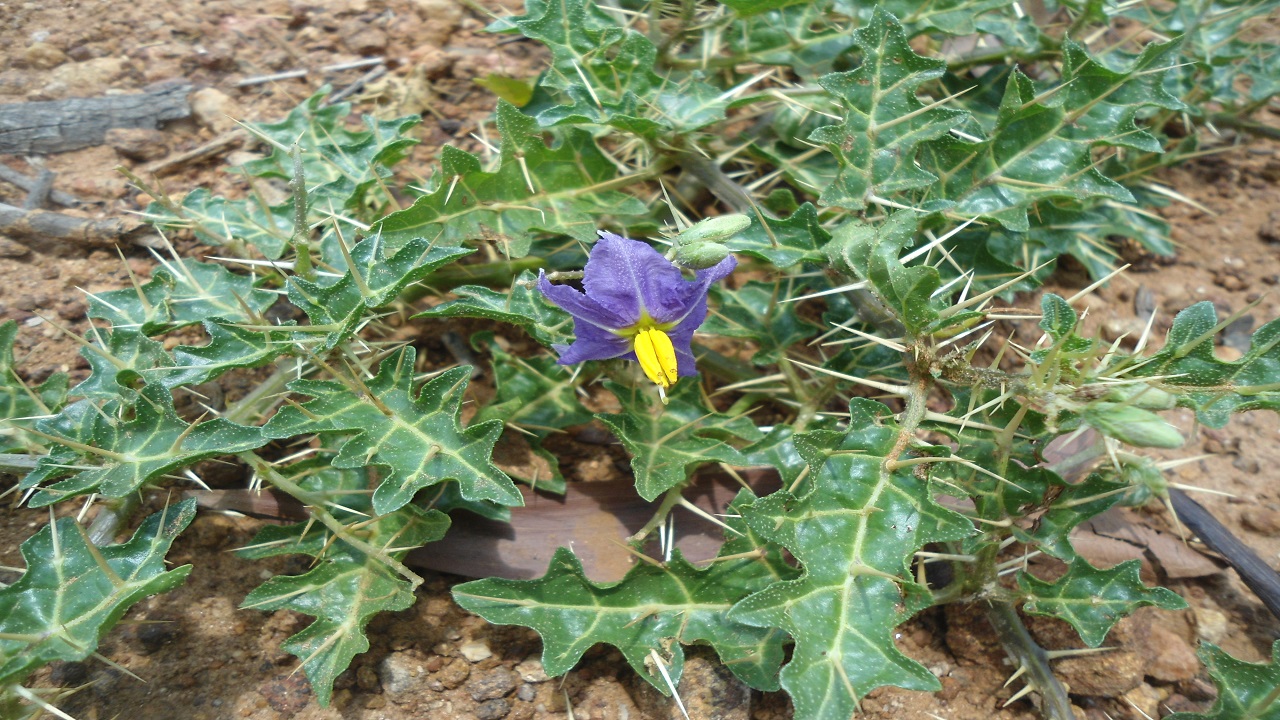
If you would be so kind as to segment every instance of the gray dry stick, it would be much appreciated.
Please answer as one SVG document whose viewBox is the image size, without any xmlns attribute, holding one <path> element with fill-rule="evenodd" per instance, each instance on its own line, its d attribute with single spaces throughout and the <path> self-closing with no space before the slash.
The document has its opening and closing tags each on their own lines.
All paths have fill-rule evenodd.
<svg viewBox="0 0 1280 720">
<path fill-rule="evenodd" d="M 102 144 L 107 130 L 115 128 L 139 128 L 156 129 L 162 122 L 184 118 L 191 114 L 187 96 L 193 86 L 184 82 L 169 82 L 154 86 L 141 93 L 109 96 L 7 104 L 0 104 L 0 154 L 45 154 L 69 151 Z"/>
<path fill-rule="evenodd" d="M 31 210 L 0 203 L 0 235 L 6 235 L 15 239 L 52 239 L 75 242 L 91 246 L 108 246 L 123 242 L 144 242 L 154 234 L 149 225 L 133 218 L 124 219 L 116 218 L 95 219 L 38 210 Z"/>
</svg>

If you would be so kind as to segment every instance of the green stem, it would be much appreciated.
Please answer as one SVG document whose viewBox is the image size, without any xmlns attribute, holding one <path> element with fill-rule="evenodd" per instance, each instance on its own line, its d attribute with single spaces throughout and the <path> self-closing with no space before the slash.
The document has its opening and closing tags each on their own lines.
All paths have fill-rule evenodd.
<svg viewBox="0 0 1280 720">
<path fill-rule="evenodd" d="M 665 522 L 672 509 L 681 502 L 684 483 L 672 488 L 666 492 L 658 508 L 652 518 L 639 530 L 634 534 L 627 538 L 626 542 L 630 545 L 638 548 L 648 537 L 651 533 Z"/>
<path fill-rule="evenodd" d="M 141 494 L 137 491 L 118 498 L 104 499 L 99 505 L 99 511 L 88 531 L 89 540 L 93 545 L 101 547 L 112 543 L 120 528 L 126 525 L 129 519 L 141 505 Z"/>
<path fill-rule="evenodd" d="M 678 164 L 702 182 L 712 194 L 735 212 L 749 215 L 754 212 L 755 204 L 750 195 L 740 184 L 728 177 L 716 163 L 696 153 L 686 152 L 678 155 Z"/>
<path fill-rule="evenodd" d="M 1002 64 L 1015 65 L 1040 61 L 1055 58 L 1061 54 L 1059 50 L 1043 50 L 1032 53 L 1021 54 L 1011 47 L 979 55 L 968 56 L 949 63 L 947 67 L 949 72 L 956 73 L 976 66 Z"/>
<path fill-rule="evenodd" d="M 423 579 L 398 560 L 391 556 L 385 549 L 373 546 L 358 537 L 324 508 L 327 501 L 324 495 L 310 492 L 279 472 L 269 463 L 252 452 L 244 452 L 236 455 L 254 470 L 262 479 L 306 505 L 312 517 L 319 521 L 334 535 L 366 555 L 381 561 L 411 583 L 413 590 L 423 584 Z"/>
<path fill-rule="evenodd" d="M 529 256 L 524 258 L 472 264 L 451 264 L 434 271 L 421 281 L 411 286 L 401 293 L 400 299 L 405 302 L 413 302 L 433 292 L 449 290 L 464 285 L 480 285 L 490 287 L 510 287 L 513 281 L 525 270 L 536 270 L 544 266 L 545 262 L 543 258 Z"/>
<path fill-rule="evenodd" d="M 222 415 L 224 419 L 243 425 L 252 423 L 263 415 L 279 401 L 278 397 L 286 388 L 287 383 L 296 378 L 302 361 L 297 358 L 290 357 L 279 364 L 274 372 L 239 400 L 226 408 Z"/>
<path fill-rule="evenodd" d="M 1229 127 L 1261 137 L 1272 139 L 1280 139 L 1280 128 L 1273 127 L 1245 119 L 1234 114 L 1226 113 L 1213 113 L 1207 119 L 1209 123 Z"/>
</svg>

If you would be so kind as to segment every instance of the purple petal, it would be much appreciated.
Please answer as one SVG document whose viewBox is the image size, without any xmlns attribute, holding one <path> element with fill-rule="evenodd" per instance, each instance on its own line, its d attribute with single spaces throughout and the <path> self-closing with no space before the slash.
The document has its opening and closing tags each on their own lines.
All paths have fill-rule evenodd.
<svg viewBox="0 0 1280 720">
<path fill-rule="evenodd" d="M 588 324 L 604 330 L 618 330 L 634 324 L 635 320 L 630 320 L 602 306 L 595 298 L 586 296 L 570 286 L 554 285 L 546 278 L 545 271 L 540 271 L 538 283 L 539 289 L 546 298 L 570 314 L 575 318 L 575 334 L 580 325 Z"/>
<path fill-rule="evenodd" d="M 574 330 L 575 338 L 571 345 L 556 345 L 552 347 L 559 353 L 558 365 L 570 365 L 590 360 L 603 360 L 626 356 L 633 351 L 630 338 L 620 336 L 580 320 L 575 320 Z"/>
<path fill-rule="evenodd" d="M 694 376 L 698 374 L 691 346 L 692 338 L 697 328 L 701 326 L 707 317 L 707 299 L 704 293 L 681 321 L 667 333 L 672 342 L 677 358 L 679 376 Z"/>
<path fill-rule="evenodd" d="M 660 323 L 670 322 L 686 314 L 696 299 L 697 291 L 690 292 L 695 284 L 684 279 L 678 268 L 647 244 L 602 231 L 601 238 L 592 249 L 585 268 L 583 284 L 588 296 L 595 300 L 603 307 L 634 324 L 640 320 L 643 311 Z"/>
<path fill-rule="evenodd" d="M 736 267 L 737 263 L 736 256 L 729 255 L 720 262 L 710 268 L 697 271 L 696 276 L 698 283 L 701 283 L 702 290 L 705 294 L 707 288 L 713 283 L 729 275 Z"/>
</svg>

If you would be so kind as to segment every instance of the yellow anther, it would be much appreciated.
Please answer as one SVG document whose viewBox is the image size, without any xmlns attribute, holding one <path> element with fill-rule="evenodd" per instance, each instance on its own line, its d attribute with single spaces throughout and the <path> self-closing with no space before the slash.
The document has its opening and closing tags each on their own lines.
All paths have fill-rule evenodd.
<svg viewBox="0 0 1280 720">
<path fill-rule="evenodd" d="M 667 334 L 661 330 L 651 327 L 640 330 L 634 338 L 634 351 L 646 376 L 663 390 L 675 384 L 678 378 L 677 371 L 677 360 L 673 344 Z"/>
</svg>

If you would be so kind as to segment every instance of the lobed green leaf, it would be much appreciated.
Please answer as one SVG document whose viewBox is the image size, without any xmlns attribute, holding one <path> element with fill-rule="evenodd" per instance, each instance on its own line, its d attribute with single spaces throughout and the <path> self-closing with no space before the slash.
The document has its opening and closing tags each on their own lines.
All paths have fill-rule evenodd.
<svg viewBox="0 0 1280 720">
<path fill-rule="evenodd" d="M 27 567 L 20 578 L 10 586 L 0 589 L 0 686 L 20 682 L 33 670 L 54 660 L 79 661 L 93 654 L 101 637 L 135 604 L 146 597 L 171 590 L 181 584 L 191 570 L 190 564 L 168 570 L 164 558 L 174 540 L 195 516 L 196 500 L 189 499 L 146 518 L 127 543 L 94 548 L 88 544 L 85 532 L 72 518 L 62 518 L 49 523 L 22 544 L 21 551 Z"/>
<path fill-rule="evenodd" d="M 297 380 L 288 386 L 293 391 L 314 398 L 306 403 L 283 408 L 261 429 L 266 438 L 287 438 L 306 433 L 333 432 L 350 433 L 332 462 L 335 468 L 354 468 L 377 464 L 390 470 L 374 492 L 372 510 L 383 516 L 409 504 L 418 490 L 448 481 L 457 481 L 463 497 L 470 501 L 489 501 L 512 507 L 524 504 L 519 490 L 489 459 L 503 425 L 496 420 L 460 427 L 459 413 L 471 369 L 463 366 L 443 372 L 413 392 L 416 351 L 410 346 L 381 361 L 377 374 L 357 388 L 333 381 Z"/>
<path fill-rule="evenodd" d="M 907 469 L 891 471 L 884 466 L 899 436 L 886 407 L 872 400 L 856 399 L 850 403 L 849 429 L 834 448 L 826 444 L 814 459 L 811 490 L 801 497 L 779 491 L 742 509 L 748 525 L 767 540 L 781 544 L 799 561 L 805 572 L 800 578 L 776 583 L 737 603 L 728 618 L 754 626 L 782 628 L 795 639 L 795 650 L 781 674 L 781 684 L 794 700 L 797 716 L 818 720 L 847 718 L 855 712 L 859 699 L 878 686 L 891 685 L 912 689 L 935 690 L 941 686 L 926 668 L 902 654 L 893 643 L 892 629 L 932 601 L 928 589 L 912 581 L 907 564 L 924 544 L 964 538 L 974 533 L 970 520 L 935 503 L 929 485 Z"/>
<path fill-rule="evenodd" d="M 1019 588 L 1028 596 L 1023 610 L 1032 614 L 1059 618 L 1072 625 L 1090 648 L 1099 646 L 1113 626 L 1122 618 L 1142 606 L 1153 605 L 1168 610 L 1186 608 L 1185 600 L 1165 588 L 1148 588 L 1139 578 L 1141 562 L 1137 560 L 1126 561 L 1108 569 L 1097 569 L 1082 557 L 1076 557 L 1069 566 L 1066 574 L 1053 583 L 1044 582 L 1025 572 L 1018 575 Z"/>
</svg>

